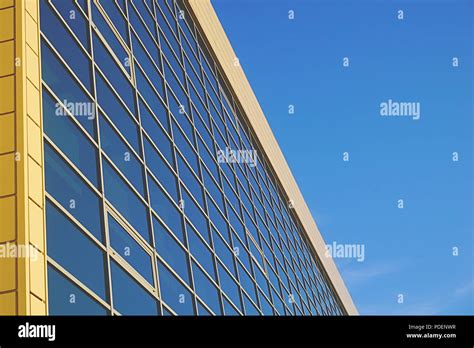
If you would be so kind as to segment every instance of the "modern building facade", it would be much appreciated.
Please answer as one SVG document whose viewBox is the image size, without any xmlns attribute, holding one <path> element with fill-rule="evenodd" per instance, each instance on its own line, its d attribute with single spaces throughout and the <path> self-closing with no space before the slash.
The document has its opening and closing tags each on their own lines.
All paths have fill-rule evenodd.
<svg viewBox="0 0 474 348">
<path fill-rule="evenodd" d="M 0 314 L 5 315 L 331 315 L 358 314 L 332 259 L 324 256 L 324 243 L 209 0 L 0 0 Z"/>
</svg>

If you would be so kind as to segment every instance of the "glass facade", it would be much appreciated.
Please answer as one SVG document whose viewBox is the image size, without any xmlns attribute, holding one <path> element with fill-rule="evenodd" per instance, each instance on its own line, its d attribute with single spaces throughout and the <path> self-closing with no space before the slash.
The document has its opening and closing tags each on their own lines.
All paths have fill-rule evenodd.
<svg viewBox="0 0 474 348">
<path fill-rule="evenodd" d="M 41 54 L 44 126 L 49 309 L 50 314 L 139 315 L 341 315 L 346 313 L 301 226 L 244 117 L 192 19 L 181 2 L 170 0 L 40 0 Z M 218 161 L 217 152 L 225 149 L 256 151 L 258 160 L 254 162 Z"/>
</svg>

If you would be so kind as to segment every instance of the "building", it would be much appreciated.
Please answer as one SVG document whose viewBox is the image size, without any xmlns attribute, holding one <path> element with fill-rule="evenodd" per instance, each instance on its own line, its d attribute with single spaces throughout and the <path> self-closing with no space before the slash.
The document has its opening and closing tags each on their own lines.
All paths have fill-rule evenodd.
<svg viewBox="0 0 474 348">
<path fill-rule="evenodd" d="M 209 0 L 135 0 L 97 1 L 31 0 L 1 0 L 0 11 L 0 176 L 0 314 L 53 315 L 59 314 L 240 315 L 335 315 L 358 314 L 332 259 L 323 256 L 325 244 L 307 207 Z"/>
</svg>

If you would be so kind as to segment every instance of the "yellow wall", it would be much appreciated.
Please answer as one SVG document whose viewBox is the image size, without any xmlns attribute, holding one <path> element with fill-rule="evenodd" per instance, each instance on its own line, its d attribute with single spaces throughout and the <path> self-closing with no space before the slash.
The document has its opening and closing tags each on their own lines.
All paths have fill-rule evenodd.
<svg viewBox="0 0 474 348">
<path fill-rule="evenodd" d="M 44 183 L 40 77 L 39 42 L 39 21 L 38 0 L 1 0 L 0 5 L 0 92 L 0 315 L 45 315 L 47 309 L 44 200 Z M 15 257 L 11 251 L 28 252 L 36 257 Z"/>
</svg>

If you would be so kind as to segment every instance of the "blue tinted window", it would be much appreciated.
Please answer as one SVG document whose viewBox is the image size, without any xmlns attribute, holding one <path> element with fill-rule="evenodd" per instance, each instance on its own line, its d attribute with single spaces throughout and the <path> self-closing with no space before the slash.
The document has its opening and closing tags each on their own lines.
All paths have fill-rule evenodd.
<svg viewBox="0 0 474 348">
<path fill-rule="evenodd" d="M 188 257 L 186 252 L 173 237 L 169 234 L 161 223 L 157 220 L 153 219 L 155 239 L 156 248 L 159 254 L 178 274 L 185 282 L 189 283 Z"/>
<path fill-rule="evenodd" d="M 105 38 L 108 44 L 112 49 L 124 68 L 130 73 L 130 67 L 124 63 L 129 59 L 129 56 L 117 37 L 112 30 L 109 25 L 96 6 L 93 1 L 91 2 L 92 16 L 93 21 L 101 33 Z M 115 7 L 111 1 L 106 1 L 102 3 L 110 2 L 113 7 Z M 112 13 L 107 13 L 112 16 Z"/>
<path fill-rule="evenodd" d="M 80 10 L 79 11 L 76 5 L 73 1 L 55 0 L 51 0 L 55 7 L 72 30 L 86 49 L 89 50 L 89 27 L 87 22 Z M 46 1 L 40 1 L 40 7 L 46 7 Z M 71 16 L 71 11 L 74 11 L 74 17 Z M 41 29 L 43 29 L 43 25 L 41 25 Z"/>
<path fill-rule="evenodd" d="M 153 142 L 164 156 L 170 165 L 174 165 L 174 159 L 172 143 L 167 136 L 165 131 L 163 129 L 153 117 L 150 113 L 141 111 L 141 119 L 142 125 L 149 136 Z"/>
<path fill-rule="evenodd" d="M 46 221 L 48 238 L 47 243 L 47 254 L 103 299 L 106 299 L 106 295 L 105 286 L 106 282 L 105 277 L 105 264 L 104 252 L 76 226 L 51 203 L 47 199 L 46 204 Z"/>
<path fill-rule="evenodd" d="M 46 191 L 49 193 L 97 238 L 102 242 L 102 206 L 99 198 L 65 162 L 61 158 L 52 148 L 49 144 L 45 142 L 45 173 Z"/>
<path fill-rule="evenodd" d="M 125 19 L 117 6 L 114 1 L 107 0 L 99 2 L 107 14 L 113 24 L 120 34 L 125 43 L 128 43 L 128 26 Z"/>
<path fill-rule="evenodd" d="M 236 276 L 234 264 L 234 254 L 232 250 L 231 251 L 230 246 L 227 245 L 219 234 L 213 230 L 213 236 L 214 248 L 217 255 L 227 268 L 232 272 L 234 276 Z"/>
<path fill-rule="evenodd" d="M 219 275 L 220 285 L 222 289 L 235 305 L 240 308 L 240 292 L 239 287 L 236 282 L 220 263 L 218 263 L 218 269 Z"/>
<path fill-rule="evenodd" d="M 112 128 L 101 114 L 100 121 L 101 145 L 102 148 L 115 164 L 140 193 L 143 197 L 144 195 L 143 166 L 134 154 Z"/>
<path fill-rule="evenodd" d="M 134 98 L 134 91 L 128 79 L 107 50 L 97 35 L 93 35 L 94 54 L 94 58 L 102 71 L 128 107 L 134 115 L 136 114 Z"/>
<path fill-rule="evenodd" d="M 186 192 L 184 189 L 182 192 L 183 193 L 184 207 L 185 214 L 189 219 L 204 239 L 209 243 L 210 243 L 209 235 L 208 230 L 207 220 L 205 216 L 192 199 Z"/>
<path fill-rule="evenodd" d="M 158 262 L 158 271 L 160 282 L 160 292 L 162 300 L 168 305 L 179 315 L 194 315 L 193 300 L 191 293 L 185 287 L 161 262 Z"/>
<path fill-rule="evenodd" d="M 192 171 L 184 161 L 181 155 L 179 153 L 177 156 L 177 161 L 179 173 L 181 179 L 197 201 L 202 206 L 204 206 L 203 199 L 202 186 Z"/>
<path fill-rule="evenodd" d="M 220 315 L 221 313 L 220 308 L 219 293 L 217 289 L 210 280 L 197 265 L 193 263 L 193 272 L 194 278 L 195 290 L 198 296 L 212 309 L 215 314 Z"/>
<path fill-rule="evenodd" d="M 91 100 L 80 86 L 78 83 L 66 69 L 63 64 L 59 62 L 57 57 L 52 51 L 46 43 L 42 39 L 41 44 L 41 60 L 42 78 L 63 103 L 75 103 L 71 105 L 75 105 L 88 106 L 93 104 Z M 95 121 L 92 115 L 88 114 L 80 115 L 73 114 L 90 135 L 95 138 Z"/>
<path fill-rule="evenodd" d="M 108 224 L 111 246 L 145 278 L 150 284 L 154 284 L 151 260 L 151 256 L 143 250 L 143 249 L 115 219 L 109 215 L 108 218 Z"/>
<path fill-rule="evenodd" d="M 245 308 L 245 315 L 250 316 L 257 316 L 261 314 L 259 312 L 253 303 L 251 302 L 247 296 L 243 296 L 244 300 Z"/>
<path fill-rule="evenodd" d="M 141 202 L 136 194 L 130 189 L 128 185 L 117 173 L 105 159 L 103 163 L 105 195 L 118 210 L 142 236 L 148 243 L 150 239 L 148 227 L 148 214 L 145 205 Z"/>
<path fill-rule="evenodd" d="M 116 262 L 112 261 L 111 265 L 113 298 L 114 302 L 114 307 L 123 315 L 157 315 L 158 313 L 157 301 L 143 288 L 125 271 L 119 266 Z"/>
<path fill-rule="evenodd" d="M 76 285 L 57 270 L 51 266 L 48 266 L 48 309 L 49 315 L 107 315 L 108 311 Z M 70 298 L 72 294 L 74 297 Z"/>
<path fill-rule="evenodd" d="M 156 176 L 159 181 L 173 198 L 177 203 L 179 199 L 178 197 L 177 180 L 175 174 L 171 170 L 164 159 L 162 157 L 145 137 L 145 148 L 146 160 L 147 166 L 151 169 L 152 173 Z"/>
<path fill-rule="evenodd" d="M 150 80 L 151 84 L 145 77 L 142 72 L 139 68 L 136 69 L 137 77 L 137 85 L 140 91 L 145 97 L 148 103 L 153 106 L 152 101 L 158 101 L 157 93 L 163 98 L 164 94 L 163 89 L 163 80 L 155 65 L 151 61 L 149 57 L 145 52 L 143 48 L 139 42 L 134 40 L 134 53 L 137 53 L 137 57 L 140 65 L 143 69 Z"/>
<path fill-rule="evenodd" d="M 175 206 L 172 202 L 165 194 L 152 177 L 148 176 L 148 182 L 150 194 L 151 205 L 154 210 L 162 219 L 179 239 L 183 242 L 182 233 L 182 225 L 181 214 L 179 210 Z"/>
<path fill-rule="evenodd" d="M 208 273 L 211 277 L 215 278 L 214 263 L 214 258 L 212 253 L 209 248 L 193 228 L 188 225 L 187 232 L 188 242 L 191 253 L 201 265 Z"/>
<path fill-rule="evenodd" d="M 98 186 L 97 151 L 94 145 L 87 139 L 85 135 L 74 123 L 69 116 L 56 115 L 57 108 L 56 102 L 50 94 L 44 89 L 42 95 L 44 131 L 53 141 L 86 176 L 97 188 Z"/>
<path fill-rule="evenodd" d="M 112 121 L 128 141 L 137 153 L 141 153 L 138 136 L 138 125 L 133 121 L 132 117 L 128 112 L 123 105 L 112 91 L 100 74 L 96 74 L 96 82 L 98 103 L 105 111 Z"/>
<path fill-rule="evenodd" d="M 53 45 L 90 92 L 91 89 L 91 62 L 80 48 L 73 37 L 47 3 L 43 3 L 40 7 L 41 13 L 41 30 L 47 37 Z"/>
</svg>

